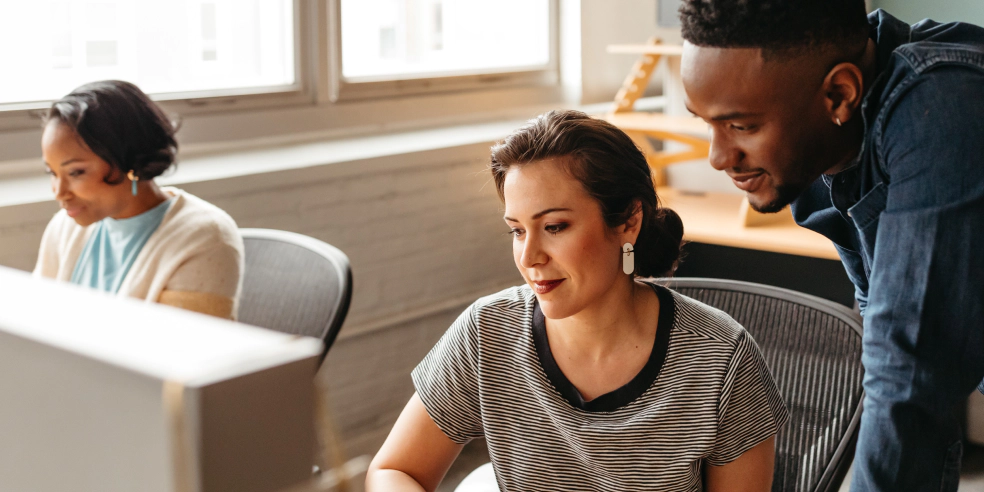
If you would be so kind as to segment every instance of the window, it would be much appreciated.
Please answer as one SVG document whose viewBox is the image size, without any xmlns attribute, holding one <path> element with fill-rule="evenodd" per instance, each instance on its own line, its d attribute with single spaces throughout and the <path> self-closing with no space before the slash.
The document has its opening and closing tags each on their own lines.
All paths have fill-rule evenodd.
<svg viewBox="0 0 984 492">
<path fill-rule="evenodd" d="M 212 125 L 194 126 L 195 116 L 235 110 L 248 135 L 315 134 L 351 125 L 365 127 L 382 111 L 389 121 L 415 122 L 453 115 L 463 116 L 562 97 L 558 67 L 558 0 L 252 0 L 0 0 L 0 133 L 38 129 L 38 117 L 56 100 L 76 87 L 95 80 L 120 79 L 136 83 L 170 114 L 188 122 L 183 137 L 188 143 L 234 140 L 233 133 Z M 443 93 L 450 100 L 462 101 L 459 91 L 476 89 L 491 97 L 468 98 L 468 104 L 448 106 L 435 98 L 406 98 L 396 113 L 377 97 Z M 0 160 L 20 159 L 36 147 L 33 143 L 0 153 Z M 253 109 L 278 112 L 279 119 Z M 358 101 L 354 104 L 329 104 L 337 100 Z"/>
<path fill-rule="evenodd" d="M 300 90 L 296 46 L 295 0 L 55 0 L 0 2 L 0 19 L 8 20 L 0 31 L 0 64 L 5 75 L 0 80 L 0 109 L 24 109 L 44 107 L 83 83 L 106 79 L 121 79 L 133 82 L 158 99 L 211 97 Z"/>
<path fill-rule="evenodd" d="M 338 0 L 335 5 L 336 28 L 333 65 L 335 70 L 333 98 L 400 94 L 511 83 L 556 82 L 554 47 L 556 2 L 549 0 L 499 0 L 492 2 L 469 0 Z"/>
</svg>

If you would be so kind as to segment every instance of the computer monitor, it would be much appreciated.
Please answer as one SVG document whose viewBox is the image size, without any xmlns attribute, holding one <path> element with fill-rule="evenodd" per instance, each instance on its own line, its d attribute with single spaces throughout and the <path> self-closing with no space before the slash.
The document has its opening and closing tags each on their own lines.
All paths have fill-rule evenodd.
<svg viewBox="0 0 984 492">
<path fill-rule="evenodd" d="M 0 267 L 0 491 L 193 492 L 272 492 L 294 487 L 310 479 L 315 458 L 314 403 L 314 376 L 321 348 L 319 340 L 283 334 L 134 299 L 124 299 L 80 287 L 34 278 L 24 273 Z"/>
</svg>

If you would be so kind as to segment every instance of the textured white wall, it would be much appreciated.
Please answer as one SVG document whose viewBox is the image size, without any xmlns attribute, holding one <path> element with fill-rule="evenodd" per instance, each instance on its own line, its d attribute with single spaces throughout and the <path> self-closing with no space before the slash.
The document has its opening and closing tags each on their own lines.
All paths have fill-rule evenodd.
<svg viewBox="0 0 984 492">
<path fill-rule="evenodd" d="M 262 227 L 287 230 L 312 236 L 339 247 L 349 255 L 356 280 L 352 307 L 347 324 L 354 329 L 366 329 L 406 313 L 432 310 L 519 279 L 511 260 L 509 241 L 501 220 L 501 207 L 486 167 L 488 145 L 470 145 L 460 147 L 184 184 L 180 187 L 226 210 L 241 227 Z M 33 267 L 42 231 L 56 207 L 53 201 L 0 208 L 0 265 L 28 270 Z"/>
</svg>

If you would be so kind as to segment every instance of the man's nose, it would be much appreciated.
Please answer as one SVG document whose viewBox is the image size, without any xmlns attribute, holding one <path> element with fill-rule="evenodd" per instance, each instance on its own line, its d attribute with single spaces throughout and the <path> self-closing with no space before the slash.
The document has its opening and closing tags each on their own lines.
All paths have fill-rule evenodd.
<svg viewBox="0 0 984 492">
<path fill-rule="evenodd" d="M 738 150 L 722 135 L 712 129 L 709 132 L 710 142 L 709 161 L 714 170 L 723 171 L 737 166 L 738 158 L 737 160 Z"/>
</svg>

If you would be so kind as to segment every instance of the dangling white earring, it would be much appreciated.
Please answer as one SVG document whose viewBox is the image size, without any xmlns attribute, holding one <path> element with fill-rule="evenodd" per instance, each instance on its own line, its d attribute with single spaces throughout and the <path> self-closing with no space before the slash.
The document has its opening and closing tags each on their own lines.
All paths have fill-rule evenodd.
<svg viewBox="0 0 984 492">
<path fill-rule="evenodd" d="M 838 118 L 840 117 L 835 117 L 835 122 L 838 127 L 842 126 L 842 121 Z"/>
<path fill-rule="evenodd" d="M 622 267 L 623 273 L 629 275 L 633 274 L 635 268 L 634 263 L 634 253 L 633 244 L 626 242 L 622 247 Z"/>
</svg>

